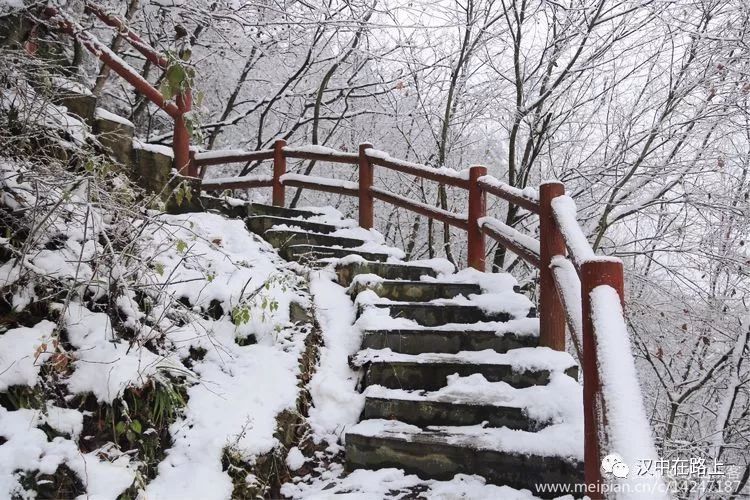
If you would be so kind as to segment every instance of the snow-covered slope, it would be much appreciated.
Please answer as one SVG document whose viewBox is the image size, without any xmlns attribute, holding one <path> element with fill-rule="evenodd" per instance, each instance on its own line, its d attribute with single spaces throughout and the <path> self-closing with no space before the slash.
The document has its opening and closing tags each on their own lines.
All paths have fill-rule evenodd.
<svg viewBox="0 0 750 500">
<path fill-rule="evenodd" d="M 229 455 L 247 465 L 246 477 L 256 459 L 282 446 L 275 436 L 278 414 L 297 408 L 299 361 L 310 326 L 290 322 L 290 302 L 309 303 L 300 279 L 266 243 L 247 231 L 243 222 L 208 213 L 166 215 L 137 205 L 120 176 L 97 171 L 76 175 L 54 168 L 5 160 L 0 168 L 3 210 L 14 226 L 1 241 L 0 288 L 3 296 L 0 347 L 0 498 L 32 496 L 43 491 L 43 480 L 60 473 L 71 485 L 61 496 L 87 494 L 89 498 L 112 498 L 141 491 L 150 499 L 195 498 L 230 499 L 235 484 L 222 461 Z M 253 476 L 243 478 L 251 485 Z"/>
</svg>

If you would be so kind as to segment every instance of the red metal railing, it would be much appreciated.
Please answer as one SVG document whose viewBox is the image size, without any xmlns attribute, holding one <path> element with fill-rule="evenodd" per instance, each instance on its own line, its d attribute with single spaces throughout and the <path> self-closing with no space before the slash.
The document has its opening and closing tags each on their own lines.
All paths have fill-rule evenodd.
<svg viewBox="0 0 750 500">
<path fill-rule="evenodd" d="M 74 38 L 85 48 L 126 81 L 135 89 L 168 114 L 174 120 L 173 140 L 174 166 L 183 175 L 196 176 L 197 173 L 190 157 L 190 134 L 187 127 L 186 118 L 192 107 L 192 91 L 187 84 L 177 91 L 174 102 L 167 99 L 161 93 L 135 70 L 92 34 L 84 29 L 77 23 L 71 20 L 55 7 L 46 7 L 43 11 L 43 16 L 56 28 Z M 95 15 L 105 24 L 117 30 L 124 39 L 154 65 L 165 72 L 169 67 L 169 60 L 144 41 L 128 27 L 119 17 L 107 13 L 103 8 L 92 2 L 86 1 L 85 6 L 86 11 Z M 33 42 L 25 44 L 28 51 L 35 52 L 37 44 Z"/>
<path fill-rule="evenodd" d="M 623 419 L 609 419 L 607 401 L 617 400 L 617 389 L 601 384 L 610 368 L 599 363 L 598 342 L 611 333 L 595 326 L 592 292 L 602 286 L 614 288 L 624 309 L 623 268 L 620 259 L 595 256 L 576 220 L 574 203 L 567 197 L 562 182 L 546 182 L 539 186 L 538 196 L 532 191 L 514 188 L 488 175 L 485 166 L 474 166 L 463 172 L 446 169 L 437 169 L 392 158 L 368 144 L 360 145 L 358 155 L 312 146 L 308 148 L 288 148 L 284 140 L 277 140 L 272 150 L 249 152 L 236 151 L 196 153 L 193 159 L 203 178 L 207 166 L 273 159 L 273 175 L 203 180 L 203 190 L 213 190 L 273 187 L 272 203 L 278 206 L 284 206 L 284 188 L 289 185 L 359 198 L 359 226 L 373 228 L 374 200 L 380 200 L 467 231 L 467 264 L 479 270 L 485 270 L 485 236 L 492 238 L 538 269 L 540 274 L 539 310 L 540 330 L 540 345 L 561 351 L 566 349 L 565 326 L 569 327 L 573 345 L 583 368 L 584 398 L 584 458 L 585 478 L 591 498 L 605 498 L 602 485 L 601 459 L 628 435 L 649 436 L 628 449 L 640 449 L 639 457 L 626 457 L 634 464 L 636 460 L 656 458 L 650 438 L 650 428 L 640 401 L 634 403 L 634 418 L 625 419 L 640 429 L 622 429 L 616 425 Z M 468 204 L 466 215 L 456 214 L 379 189 L 373 185 L 375 171 L 380 168 L 395 171 L 467 190 Z M 486 215 L 486 199 L 489 193 L 539 216 L 540 239 L 536 240 Z M 359 170 L 359 183 L 286 173 L 286 158 L 312 160 L 353 165 Z M 625 332 L 623 312 L 610 311 L 608 321 L 621 328 L 612 331 Z M 640 395 L 634 371 L 633 376 L 622 383 Z M 632 352 L 622 352 L 622 363 L 632 364 Z M 640 497 L 659 497 L 659 488 L 653 488 L 654 494 Z M 620 338 L 627 346 L 630 339 Z"/>
</svg>

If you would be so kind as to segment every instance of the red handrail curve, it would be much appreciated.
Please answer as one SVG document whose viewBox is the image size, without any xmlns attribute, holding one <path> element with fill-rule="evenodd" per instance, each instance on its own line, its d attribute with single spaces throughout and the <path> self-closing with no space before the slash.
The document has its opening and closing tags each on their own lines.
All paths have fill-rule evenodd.
<svg viewBox="0 0 750 500">
<path fill-rule="evenodd" d="M 84 30 L 79 24 L 69 19 L 57 8 L 49 6 L 42 9 L 43 16 L 56 24 L 57 29 L 76 39 L 85 48 L 126 81 L 135 89 L 168 114 L 174 121 L 173 144 L 174 166 L 181 174 L 196 177 L 198 172 L 190 156 L 190 136 L 185 118 L 192 108 L 192 93 L 190 88 L 181 89 L 177 94 L 174 102 L 169 101 L 152 85 L 128 64 L 88 31 Z M 117 29 L 119 34 L 150 61 L 160 68 L 166 71 L 169 60 L 147 44 L 116 16 L 106 13 L 103 8 L 92 2 L 86 1 L 85 6 L 87 11 L 92 12 L 106 24 Z M 28 43 L 26 49 L 35 53 L 36 44 Z"/>
<path fill-rule="evenodd" d="M 608 370 L 598 362 L 598 341 L 604 338 L 593 320 L 594 308 L 592 291 L 603 286 L 610 287 L 618 294 L 624 311 L 623 267 L 619 259 L 595 256 L 577 223 L 571 198 L 567 197 L 562 182 L 547 182 L 540 184 L 538 200 L 532 193 L 514 188 L 486 174 L 486 167 L 474 166 L 467 173 L 437 169 L 392 158 L 385 153 L 374 150 L 370 144 L 361 144 L 358 155 L 321 148 L 288 148 L 284 140 L 276 140 L 274 149 L 255 152 L 236 151 L 199 153 L 194 156 L 196 165 L 203 167 L 252 159 L 274 159 L 273 176 L 261 178 L 254 176 L 246 180 L 227 178 L 204 181 L 204 189 L 216 190 L 274 186 L 273 203 L 281 207 L 284 203 L 284 186 L 295 186 L 359 198 L 359 226 L 369 229 L 373 227 L 373 203 L 377 199 L 468 231 L 468 262 L 470 266 L 483 271 L 485 266 L 485 235 L 494 239 L 540 271 L 539 315 L 540 325 L 540 345 L 565 351 L 565 326 L 569 327 L 575 350 L 582 365 L 584 390 L 584 467 L 588 494 L 591 499 L 609 498 L 600 469 L 602 457 L 613 450 L 607 448 L 622 440 L 626 430 L 616 428 L 607 417 L 608 401 L 618 396 L 602 383 L 601 374 Z M 373 173 L 376 167 L 389 169 L 470 191 L 466 217 L 373 187 Z M 540 219 L 540 241 L 525 235 L 486 215 L 486 197 L 488 193 L 538 215 Z M 359 183 L 286 173 L 286 158 L 358 165 Z M 643 455 L 630 460 L 654 458 L 653 442 L 648 439 L 640 443 Z M 640 435 L 650 436 L 650 426 L 641 405 L 641 411 L 633 420 L 646 429 Z M 652 496 L 662 498 L 664 489 L 654 484 Z M 632 362 L 632 352 L 622 352 L 623 362 Z M 637 378 L 627 383 L 639 391 Z M 624 317 L 613 317 L 624 326 Z"/>
</svg>

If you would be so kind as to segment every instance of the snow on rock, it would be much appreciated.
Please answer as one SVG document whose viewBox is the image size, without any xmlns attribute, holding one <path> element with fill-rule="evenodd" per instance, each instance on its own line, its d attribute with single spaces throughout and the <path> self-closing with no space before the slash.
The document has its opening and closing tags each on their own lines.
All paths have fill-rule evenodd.
<svg viewBox="0 0 750 500">
<path fill-rule="evenodd" d="M 70 440 L 58 437 L 49 442 L 45 433 L 37 427 L 44 422 L 44 417 L 40 411 L 25 409 L 9 411 L 0 406 L 0 434 L 6 441 L 0 448 L 0 497 L 5 498 L 18 497 L 33 498 L 33 492 L 25 490 L 19 480 L 18 471 L 25 471 L 30 473 L 53 474 L 61 464 L 65 464 L 76 474 L 86 488 L 86 499 L 115 499 L 133 483 L 135 475 L 127 455 L 115 453 L 111 457 L 107 450 L 97 450 L 84 454 L 79 451 L 77 444 Z"/>
<path fill-rule="evenodd" d="M 280 289 L 284 287 L 282 282 L 291 279 L 277 268 L 283 263 L 268 244 L 248 232 L 243 221 L 235 219 L 227 219 L 216 214 L 206 213 L 196 213 L 176 216 L 164 215 L 159 220 L 165 224 L 152 235 L 152 241 L 148 253 L 153 256 L 156 272 L 152 277 L 155 283 L 159 283 L 170 277 L 164 288 L 171 297 L 186 299 L 194 309 L 207 308 L 213 300 L 218 301 L 226 314 L 241 303 L 241 298 L 264 287 L 269 280 L 276 279 Z M 274 326 L 259 316 L 252 326 L 263 330 L 264 335 L 271 334 Z M 274 296 L 284 302 L 279 302 L 278 312 L 285 311 L 294 294 L 279 293 Z"/>
<path fill-rule="evenodd" d="M 290 471 L 294 471 L 299 470 L 304 464 L 306 460 L 299 448 L 295 446 L 289 449 L 287 455 L 285 462 Z"/>
<path fill-rule="evenodd" d="M 128 456 L 123 454 L 111 461 L 99 459 L 97 451 L 83 454 L 76 450 L 76 455 L 67 461 L 67 465 L 78 475 L 86 488 L 87 493 L 84 497 L 88 500 L 98 500 L 117 499 L 134 482 L 135 474 L 131 468 Z"/>
<path fill-rule="evenodd" d="M 162 145 L 147 143 L 137 138 L 133 138 L 133 148 L 138 149 L 145 151 L 159 154 L 164 155 L 169 157 L 173 157 L 174 155 L 173 149 L 171 147 Z"/>
<path fill-rule="evenodd" d="M 0 391 L 5 391 L 12 386 L 36 386 L 41 366 L 51 355 L 52 334 L 55 328 L 55 324 L 44 319 L 31 328 L 23 327 L 11 329 L 0 336 Z M 49 345 L 50 349 L 45 349 L 42 345 Z"/>
<path fill-rule="evenodd" d="M 275 347 L 256 345 L 233 347 L 224 337 L 207 353 L 205 358 L 193 367 L 202 382 L 188 389 L 189 400 L 183 417 L 170 426 L 173 445 L 167 451 L 167 457 L 159 464 L 157 477 L 146 487 L 146 497 L 152 499 L 191 498 L 212 499 L 226 499 L 231 497 L 233 487 L 231 479 L 222 466 L 222 454 L 229 447 L 251 463 L 253 457 L 271 450 L 279 444 L 273 435 L 276 429 L 276 416 L 282 411 L 293 407 L 297 397 L 296 372 L 298 351 L 287 353 Z"/>
<path fill-rule="evenodd" d="M 77 410 L 58 407 L 48 403 L 46 409 L 45 415 L 43 416 L 44 420 L 51 428 L 60 433 L 69 435 L 72 440 L 77 441 L 83 429 L 83 413 Z"/>
<path fill-rule="evenodd" d="M 134 124 L 129 120 L 125 118 L 114 113 L 108 111 L 102 108 L 97 107 L 95 111 L 95 118 L 104 120 L 112 122 L 132 128 L 134 128 Z"/>
<path fill-rule="evenodd" d="M 1 265 L 0 266 L 0 287 L 4 287 L 9 286 L 13 284 L 19 279 L 21 272 L 21 268 L 18 263 L 17 259 L 11 259 Z"/>
<path fill-rule="evenodd" d="M 24 7 L 23 0 L 0 0 L 0 11 L 3 11 L 13 9 L 20 9 Z"/>
<path fill-rule="evenodd" d="M 161 370 L 184 370 L 180 362 L 174 358 L 160 356 L 144 348 L 133 348 L 127 343 L 116 338 L 109 317 L 103 313 L 94 313 L 79 304 L 71 302 L 64 312 L 64 322 L 70 344 L 77 349 L 74 364 L 74 371 L 67 381 L 68 389 L 75 394 L 92 392 L 99 401 L 110 403 L 121 395 L 127 387 L 141 387 Z"/>
<path fill-rule="evenodd" d="M 364 396 L 356 390 L 358 375 L 348 365 L 348 357 L 358 351 L 361 344 L 361 332 L 353 326 L 356 318 L 356 310 L 344 288 L 332 281 L 335 277 L 332 271 L 323 270 L 311 273 L 310 282 L 310 289 L 316 309 L 317 318 L 320 324 L 324 344 L 321 348 L 319 365 L 309 385 L 313 403 L 310 409 L 308 421 L 313 429 L 316 442 L 326 441 L 330 446 L 335 448 L 346 427 L 357 423 L 364 404 Z"/>
<path fill-rule="evenodd" d="M 53 76 L 51 80 L 53 87 L 59 90 L 76 94 L 88 96 L 93 96 L 92 91 L 82 84 L 76 81 L 66 78 L 58 76 Z"/>
</svg>

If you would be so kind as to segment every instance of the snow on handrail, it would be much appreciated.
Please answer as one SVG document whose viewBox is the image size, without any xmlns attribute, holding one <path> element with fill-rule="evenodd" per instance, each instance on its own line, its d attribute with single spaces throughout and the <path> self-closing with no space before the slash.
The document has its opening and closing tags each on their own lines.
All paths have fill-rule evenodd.
<svg viewBox="0 0 750 500">
<path fill-rule="evenodd" d="M 604 437 L 608 453 L 618 453 L 631 468 L 638 463 L 656 463 L 658 456 L 651 434 L 651 429 L 643 403 L 630 341 L 618 292 L 609 285 L 599 285 L 590 292 L 591 308 L 591 317 L 596 335 L 596 355 L 601 387 L 603 413 L 606 417 Z M 627 479 L 612 479 L 618 482 L 618 499 L 665 499 L 670 498 L 661 476 L 641 476 L 632 471 Z"/>
<path fill-rule="evenodd" d="M 435 207 L 431 205 L 412 200 L 408 198 L 373 187 L 371 191 L 374 197 L 381 200 L 425 216 L 454 226 L 466 230 L 468 227 L 468 219 L 465 217 L 446 210 Z"/>
<path fill-rule="evenodd" d="M 281 183 L 288 186 L 309 188 L 320 191 L 351 196 L 358 196 L 358 184 L 354 182 L 307 175 L 290 173 L 280 176 Z"/>
<path fill-rule="evenodd" d="M 265 160 L 273 158 L 274 150 L 268 149 L 266 150 L 251 151 L 237 150 L 216 150 L 199 152 L 194 155 L 195 162 L 201 166 L 205 166 L 253 161 Z"/>
<path fill-rule="evenodd" d="M 551 267 L 557 291 L 565 311 L 566 321 L 570 330 L 573 343 L 575 349 L 579 360 L 583 358 L 583 323 L 582 316 L 581 283 L 573 263 L 568 259 L 561 255 L 556 255 L 551 260 Z"/>
<path fill-rule="evenodd" d="M 365 154 L 374 164 L 400 172 L 428 179 L 452 186 L 468 189 L 469 183 L 469 173 L 468 169 L 460 171 L 444 167 L 437 168 L 392 158 L 388 153 L 382 151 L 371 149 L 367 149 Z"/>
<path fill-rule="evenodd" d="M 505 183 L 490 175 L 486 175 L 479 178 L 478 182 L 482 190 L 499 197 L 509 202 L 519 206 L 533 213 L 539 214 L 539 204 L 538 193 L 534 190 L 530 188 L 522 189 L 516 188 Z"/>
<path fill-rule="evenodd" d="M 557 197 L 552 200 L 552 209 L 555 219 L 569 250 L 572 260 L 578 269 L 582 263 L 597 258 L 577 220 L 577 210 L 574 200 L 570 197 L 566 195 Z"/>
<path fill-rule="evenodd" d="M 283 148 L 284 153 L 287 158 L 292 158 L 312 160 L 332 162 L 336 163 L 357 164 L 360 156 L 356 153 L 350 153 L 337 150 L 323 146 L 315 145 L 298 147 L 290 147 L 288 146 Z"/>
<path fill-rule="evenodd" d="M 202 189 L 207 190 L 240 189 L 258 187 L 270 187 L 273 182 L 273 177 L 269 175 L 246 175 L 248 176 L 236 177 L 212 178 L 213 179 L 203 180 L 201 185 Z"/>
<path fill-rule="evenodd" d="M 507 225 L 493 217 L 483 217 L 478 219 L 478 224 L 483 232 L 498 241 L 518 255 L 526 261 L 537 267 L 540 267 L 540 242 L 534 238 L 523 233 Z"/>
</svg>

